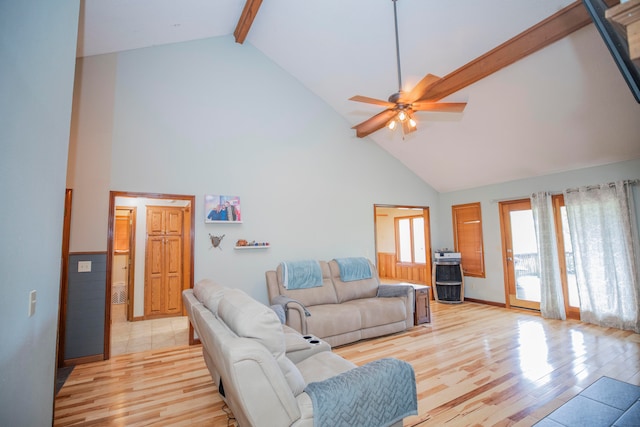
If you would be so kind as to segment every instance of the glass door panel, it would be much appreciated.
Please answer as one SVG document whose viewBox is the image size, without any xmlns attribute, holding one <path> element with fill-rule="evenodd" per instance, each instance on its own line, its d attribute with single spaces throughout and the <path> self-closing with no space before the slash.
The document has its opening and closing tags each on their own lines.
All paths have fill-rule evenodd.
<svg viewBox="0 0 640 427">
<path fill-rule="evenodd" d="M 424 218 L 420 217 L 415 217 L 412 222 L 413 226 L 413 237 L 414 263 L 426 263 L 425 237 L 424 222 Z"/>
<path fill-rule="evenodd" d="M 566 210 L 565 206 L 561 206 L 561 211 L 563 238 L 566 269 L 568 298 L 569 306 L 579 308 L 580 303 L 576 278 L 573 252 Z"/>
<path fill-rule="evenodd" d="M 540 274 L 538 250 L 532 212 L 529 199 L 520 201 L 501 203 L 501 220 L 506 287 L 510 307 L 511 306 L 540 310 Z"/>
<path fill-rule="evenodd" d="M 516 299 L 536 302 L 540 303 L 540 287 L 539 258 L 532 211 L 530 210 L 510 211 L 511 221 L 511 229 L 513 249 L 513 257 L 515 276 L 515 283 Z"/>
<path fill-rule="evenodd" d="M 412 262 L 411 229 L 410 222 L 408 218 L 403 218 L 398 221 L 399 239 L 398 245 L 399 247 L 399 261 L 402 262 L 408 263 Z"/>
<path fill-rule="evenodd" d="M 555 195 L 553 198 L 554 211 L 559 258 L 559 266 L 560 266 L 565 305 L 565 310 L 568 317 L 576 319 L 580 319 L 580 302 L 575 271 L 574 257 L 566 210 L 564 203 L 563 195 Z"/>
</svg>

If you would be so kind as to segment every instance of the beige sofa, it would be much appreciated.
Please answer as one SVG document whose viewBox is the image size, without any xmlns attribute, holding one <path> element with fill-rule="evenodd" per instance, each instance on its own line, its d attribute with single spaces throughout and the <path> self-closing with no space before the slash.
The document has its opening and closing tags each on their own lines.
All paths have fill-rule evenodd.
<svg viewBox="0 0 640 427">
<path fill-rule="evenodd" d="M 401 427 L 403 417 L 417 414 L 417 402 L 415 378 L 411 364 L 395 359 L 383 359 L 359 367 L 333 353 L 327 343 L 314 337 L 306 338 L 282 323 L 277 311 L 278 307 L 270 308 L 253 299 L 240 290 L 223 287 L 209 280 L 197 282 L 194 288 L 183 291 L 183 299 L 190 320 L 203 345 L 203 356 L 220 395 L 230 408 L 239 426 L 273 427 L 286 426 L 306 427 L 319 426 L 388 426 Z"/>
<path fill-rule="evenodd" d="M 364 339 L 371 338 L 403 331 L 413 326 L 414 290 L 411 286 L 389 285 L 381 285 L 375 266 L 367 259 L 372 277 L 348 282 L 342 280 L 339 263 L 335 259 L 328 262 L 318 261 L 322 274 L 322 286 L 301 289 L 287 289 L 284 285 L 284 274 L 282 262 L 277 268 L 266 272 L 266 279 L 268 295 L 271 304 L 279 304 L 286 308 L 286 324 L 303 334 L 312 334 L 325 340 L 332 346 L 342 345 Z"/>
</svg>

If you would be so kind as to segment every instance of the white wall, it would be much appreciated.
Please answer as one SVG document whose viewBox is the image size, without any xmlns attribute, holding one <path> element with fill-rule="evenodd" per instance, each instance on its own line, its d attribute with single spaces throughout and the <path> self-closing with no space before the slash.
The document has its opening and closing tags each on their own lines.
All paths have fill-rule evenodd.
<svg viewBox="0 0 640 427">
<path fill-rule="evenodd" d="M 76 76 L 74 88 L 72 122 L 69 149 L 67 179 L 67 187 L 73 189 L 72 202 L 72 232 L 70 238 L 70 252 L 97 252 L 106 250 L 106 243 L 103 239 L 107 232 L 108 220 L 107 215 L 85 215 L 86 212 L 107 212 L 109 200 L 111 161 L 111 144 L 113 128 L 115 71 L 118 55 L 99 55 L 86 61 L 78 60 L 76 66 Z"/>
<path fill-rule="evenodd" d="M 46 0 L 12 1 L 0 0 L 0 174 L 0 192 L 4 198 L 0 235 L 3 243 L 0 248 L 0 424 L 4 426 L 51 426 L 53 402 L 60 274 L 60 261 L 66 172 L 79 6 L 79 1 L 64 0 L 53 2 Z M 37 293 L 36 311 L 32 317 L 28 317 L 29 292 L 33 290 Z"/>
<path fill-rule="evenodd" d="M 107 240 L 108 190 L 195 195 L 195 280 L 210 277 L 232 287 L 239 287 L 266 303 L 265 272 L 284 260 L 311 258 L 324 259 L 345 256 L 366 256 L 375 260 L 373 204 L 433 206 L 438 194 L 373 142 L 356 138 L 347 121 L 249 44 L 237 45 L 230 36 L 136 50 L 110 55 L 84 58 L 78 68 L 83 84 L 76 95 L 77 127 L 82 130 L 73 142 L 77 154 L 71 188 L 82 188 L 88 178 L 99 183 L 97 190 L 74 193 L 71 252 L 106 251 Z M 204 194 L 240 195 L 243 224 L 204 224 Z M 272 245 L 267 250 L 241 251 L 232 249 L 236 239 L 267 241 Z M 110 169 L 79 167 L 91 163 L 108 152 Z M 208 234 L 225 235 L 220 250 L 212 248 Z M 101 114 L 113 98 L 113 114 Z M 437 226 L 437 214 L 430 219 Z M 88 230 L 93 221 L 97 229 Z"/>
<path fill-rule="evenodd" d="M 395 242 L 395 230 L 394 217 L 388 214 L 376 217 L 376 240 L 377 252 L 394 253 L 396 249 Z"/>
<path fill-rule="evenodd" d="M 599 184 L 623 179 L 640 179 L 640 159 L 625 162 L 526 179 L 461 191 L 441 194 L 438 205 L 440 222 L 444 226 L 438 229 L 432 228 L 433 248 L 446 247 L 453 248 L 453 237 L 451 211 L 451 206 L 480 201 L 482 212 L 486 278 L 465 277 L 465 297 L 504 303 L 505 301 L 502 250 L 498 201 L 511 198 L 528 198 L 532 192 L 543 191 L 560 192 L 565 189 L 584 185 Z M 637 218 L 640 222 L 640 187 L 635 185 L 634 190 Z"/>
</svg>

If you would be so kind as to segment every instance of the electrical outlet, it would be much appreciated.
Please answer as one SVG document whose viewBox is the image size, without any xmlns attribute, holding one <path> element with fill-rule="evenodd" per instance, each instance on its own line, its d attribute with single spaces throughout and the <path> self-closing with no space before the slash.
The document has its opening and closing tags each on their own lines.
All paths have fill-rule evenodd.
<svg viewBox="0 0 640 427">
<path fill-rule="evenodd" d="M 28 316 L 30 317 L 34 315 L 35 314 L 36 306 L 36 290 L 32 290 L 29 294 L 29 305 Z"/>
<path fill-rule="evenodd" d="M 92 262 L 90 261 L 78 261 L 78 272 L 91 272 Z"/>
</svg>

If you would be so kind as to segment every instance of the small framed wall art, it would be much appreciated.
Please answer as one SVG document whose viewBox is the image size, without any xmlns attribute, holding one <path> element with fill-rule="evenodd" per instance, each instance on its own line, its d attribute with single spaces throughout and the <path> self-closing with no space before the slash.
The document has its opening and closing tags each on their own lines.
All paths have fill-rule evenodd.
<svg viewBox="0 0 640 427">
<path fill-rule="evenodd" d="M 242 223 L 240 198 L 238 196 L 216 195 L 205 195 L 205 223 Z"/>
</svg>

